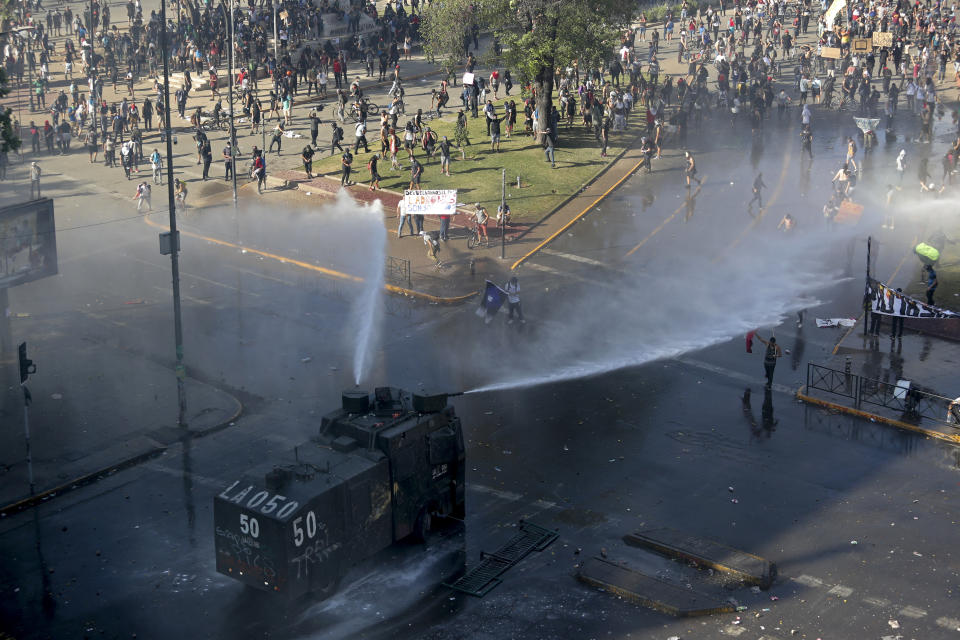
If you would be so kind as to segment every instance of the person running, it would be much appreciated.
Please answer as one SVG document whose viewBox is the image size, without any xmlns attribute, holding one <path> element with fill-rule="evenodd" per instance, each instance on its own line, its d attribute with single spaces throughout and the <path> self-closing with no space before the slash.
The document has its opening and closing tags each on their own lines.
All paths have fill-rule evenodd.
<svg viewBox="0 0 960 640">
<path fill-rule="evenodd" d="M 775 367 L 777 363 L 777 359 L 783 356 L 782 348 L 777 343 L 775 337 L 771 336 L 769 340 L 765 340 L 757 334 L 754 337 L 766 346 L 763 363 L 767 382 L 766 386 L 768 389 L 772 387 L 773 376 Z"/>
<path fill-rule="evenodd" d="M 767 187 L 764 182 L 762 176 L 762 172 L 757 174 L 757 176 L 753 184 L 752 191 L 753 195 L 748 205 L 748 213 L 753 214 L 752 208 L 754 202 L 757 202 L 760 210 L 763 208 L 762 197 L 762 189 Z"/>
<path fill-rule="evenodd" d="M 339 150 L 342 154 L 344 150 L 341 144 L 343 137 L 343 129 L 338 126 L 336 122 L 331 122 L 332 132 L 331 156 L 334 156 L 335 150 Z"/>
<path fill-rule="evenodd" d="M 685 151 L 686 163 L 685 173 L 686 185 L 688 189 L 691 188 L 691 183 L 694 179 L 700 186 L 703 181 L 696 176 L 697 171 L 694 157 L 689 151 Z"/>
</svg>

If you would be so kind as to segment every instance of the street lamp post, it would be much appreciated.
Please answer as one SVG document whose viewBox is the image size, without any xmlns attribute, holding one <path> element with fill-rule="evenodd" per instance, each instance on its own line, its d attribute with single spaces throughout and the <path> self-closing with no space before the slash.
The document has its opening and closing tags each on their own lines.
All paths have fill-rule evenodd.
<svg viewBox="0 0 960 640">
<path fill-rule="evenodd" d="M 237 170 L 236 145 L 235 147 L 236 136 L 234 118 L 234 102 L 233 98 L 234 76 L 234 56 L 235 52 L 234 29 L 233 0 L 231 0 L 228 12 L 230 44 L 230 54 L 228 60 L 228 88 L 229 110 L 229 140 L 228 145 L 230 152 L 232 167 L 232 193 L 234 208 L 236 209 L 238 201 L 237 190 Z"/>
<path fill-rule="evenodd" d="M 500 218 L 501 246 L 501 253 L 500 258 L 505 260 L 505 239 L 506 217 L 505 188 L 505 169 L 502 169 L 502 188 L 501 195 Z"/>
<path fill-rule="evenodd" d="M 274 61 L 275 65 L 278 64 L 278 33 L 277 20 L 278 16 L 277 7 L 278 2 L 275 0 L 272 4 L 273 8 L 274 53 Z"/>
<path fill-rule="evenodd" d="M 178 409 L 178 426 L 186 427 L 185 367 L 183 363 L 183 333 L 182 328 L 178 254 L 179 250 L 178 233 L 176 223 L 176 206 L 173 185 L 173 162 L 169 89 L 168 34 L 166 16 L 166 0 L 161 3 L 161 48 L 164 82 L 163 89 L 164 111 L 164 127 L 166 143 L 167 177 L 171 256 L 172 291 L 173 295 L 176 365 L 175 371 L 177 383 Z"/>
</svg>

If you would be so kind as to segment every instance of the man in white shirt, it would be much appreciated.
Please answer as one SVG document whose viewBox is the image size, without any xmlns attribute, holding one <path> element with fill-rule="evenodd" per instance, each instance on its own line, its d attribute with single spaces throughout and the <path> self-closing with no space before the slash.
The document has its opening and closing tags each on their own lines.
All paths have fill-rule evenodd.
<svg viewBox="0 0 960 640">
<path fill-rule="evenodd" d="M 517 315 L 517 318 L 521 324 L 525 323 L 522 312 L 519 294 L 520 290 L 517 277 L 513 276 L 503 288 L 507 294 L 508 310 L 508 324 L 514 323 L 514 311 Z"/>
</svg>

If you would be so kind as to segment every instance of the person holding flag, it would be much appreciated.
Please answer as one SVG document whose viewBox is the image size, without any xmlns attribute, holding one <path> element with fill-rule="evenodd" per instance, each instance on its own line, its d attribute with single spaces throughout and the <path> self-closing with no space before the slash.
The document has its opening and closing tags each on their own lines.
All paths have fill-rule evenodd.
<svg viewBox="0 0 960 640">
<path fill-rule="evenodd" d="M 478 316 L 484 317 L 485 324 L 489 324 L 507 299 L 507 292 L 502 289 L 491 281 L 487 280 L 485 285 L 485 289 L 481 298 L 479 306 L 476 312 Z"/>
</svg>

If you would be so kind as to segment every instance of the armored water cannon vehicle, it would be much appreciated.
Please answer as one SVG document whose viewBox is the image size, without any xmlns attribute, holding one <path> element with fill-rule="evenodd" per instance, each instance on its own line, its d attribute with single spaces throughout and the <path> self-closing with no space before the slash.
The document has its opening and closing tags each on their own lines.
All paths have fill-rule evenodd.
<svg viewBox="0 0 960 640">
<path fill-rule="evenodd" d="M 349 568 L 403 538 L 425 539 L 436 517 L 464 517 L 465 450 L 460 421 L 444 395 L 414 394 L 390 387 L 381 387 L 371 396 L 365 391 L 347 391 L 342 394 L 342 407 L 322 417 L 318 435 L 275 460 L 266 461 L 232 483 L 214 498 L 216 570 L 256 588 L 297 597 L 312 591 L 329 595 Z"/>
</svg>

